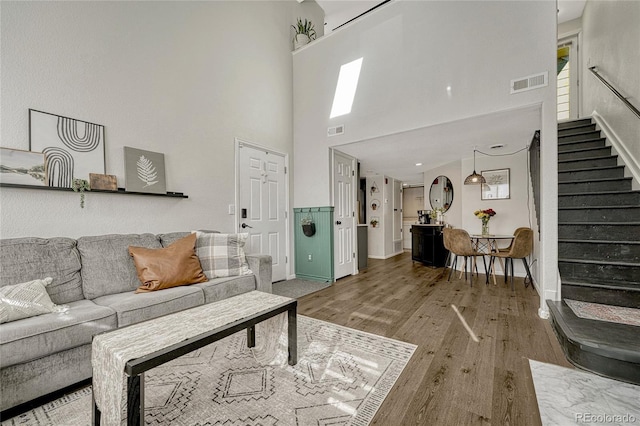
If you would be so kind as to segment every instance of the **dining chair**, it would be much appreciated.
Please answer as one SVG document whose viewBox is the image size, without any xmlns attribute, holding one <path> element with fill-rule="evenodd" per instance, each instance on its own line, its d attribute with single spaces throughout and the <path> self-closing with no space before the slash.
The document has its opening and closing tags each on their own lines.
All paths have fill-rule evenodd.
<svg viewBox="0 0 640 426">
<path fill-rule="evenodd" d="M 499 252 L 507 252 L 511 250 L 513 243 L 514 240 L 512 239 L 507 247 L 499 248 L 498 249 Z M 514 237 L 522 230 L 527 229 L 531 229 L 527 227 L 517 227 L 513 234 L 515 236 Z"/>
<path fill-rule="evenodd" d="M 511 276 L 511 285 L 512 291 L 515 290 L 514 285 L 514 270 L 513 259 L 521 259 L 525 268 L 529 282 L 533 282 L 528 263 L 526 258 L 531 252 L 533 248 L 533 232 L 530 228 L 518 229 L 510 246 L 509 251 L 500 251 L 491 253 L 491 258 L 489 262 L 489 270 L 490 272 L 495 262 L 495 258 L 505 259 L 505 265 L 504 269 L 505 275 L 505 284 L 510 268 Z M 525 278 L 525 287 L 528 287 L 528 283 Z"/>
<path fill-rule="evenodd" d="M 446 228 L 443 230 L 444 236 L 445 247 L 449 246 L 449 250 L 454 256 L 454 258 L 448 280 L 450 280 L 452 272 L 456 267 L 458 256 L 462 256 L 464 260 L 463 268 L 465 276 L 465 282 L 467 277 L 467 271 L 469 265 L 471 268 L 470 286 L 472 284 L 474 268 L 476 265 L 476 257 L 481 256 L 483 260 L 486 275 L 487 273 L 487 267 L 484 258 L 485 253 L 480 252 L 475 250 L 472 244 L 470 235 L 463 229 Z M 469 258 L 473 258 L 473 264 L 468 262 Z"/>
</svg>

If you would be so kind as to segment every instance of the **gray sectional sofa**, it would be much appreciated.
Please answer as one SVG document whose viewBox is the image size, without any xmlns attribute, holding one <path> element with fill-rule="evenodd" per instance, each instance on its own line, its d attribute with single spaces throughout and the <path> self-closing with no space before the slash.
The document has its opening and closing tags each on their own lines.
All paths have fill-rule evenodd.
<svg viewBox="0 0 640 426">
<path fill-rule="evenodd" d="M 140 285 L 134 264 L 128 252 L 128 246 L 162 248 L 185 236 L 189 232 L 177 232 L 166 234 L 139 234 L 88 236 L 77 239 L 63 238 L 21 238 L 0 240 L 0 287 L 52 276 L 53 281 L 46 290 L 54 303 L 68 305 L 66 312 L 45 314 L 0 325 L 0 410 L 5 410 L 82 381 L 91 377 L 91 341 L 95 334 L 255 290 L 271 293 L 271 257 L 267 255 L 246 255 L 252 274 L 211 280 L 203 283 L 171 288 L 147 293 L 134 294 L 134 290 Z"/>
</svg>

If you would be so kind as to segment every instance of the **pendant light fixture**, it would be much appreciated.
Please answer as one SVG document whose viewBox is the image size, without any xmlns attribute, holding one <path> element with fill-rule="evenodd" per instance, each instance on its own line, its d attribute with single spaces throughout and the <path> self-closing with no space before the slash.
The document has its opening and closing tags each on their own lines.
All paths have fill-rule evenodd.
<svg viewBox="0 0 640 426">
<path fill-rule="evenodd" d="M 476 150 L 474 146 L 474 166 L 473 173 L 467 177 L 466 178 L 464 182 L 465 185 L 486 184 L 486 179 L 481 175 L 476 172 L 475 165 L 475 156 Z"/>
</svg>

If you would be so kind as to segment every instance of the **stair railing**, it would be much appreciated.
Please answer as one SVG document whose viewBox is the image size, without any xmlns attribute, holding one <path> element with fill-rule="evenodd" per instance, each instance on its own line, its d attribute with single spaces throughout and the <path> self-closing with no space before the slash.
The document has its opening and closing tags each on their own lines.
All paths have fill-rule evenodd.
<svg viewBox="0 0 640 426">
<path fill-rule="evenodd" d="M 640 117 L 640 111 L 632 104 L 617 90 L 605 79 L 598 73 L 596 65 L 588 68 L 598 79 L 618 97 L 639 119 Z"/>
<path fill-rule="evenodd" d="M 540 229 L 540 130 L 536 130 L 529 146 L 529 170 L 534 200 L 534 206 L 536 214 L 538 229 Z"/>
</svg>

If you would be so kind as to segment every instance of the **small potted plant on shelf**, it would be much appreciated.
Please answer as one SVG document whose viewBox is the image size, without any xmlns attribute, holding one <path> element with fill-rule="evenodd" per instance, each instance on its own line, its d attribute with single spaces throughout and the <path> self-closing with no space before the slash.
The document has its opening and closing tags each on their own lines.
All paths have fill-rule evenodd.
<svg viewBox="0 0 640 426">
<path fill-rule="evenodd" d="M 80 192 L 80 207 L 84 209 L 85 197 L 85 191 L 90 191 L 90 186 L 88 181 L 83 179 L 73 179 L 72 188 L 74 192 Z"/>
<path fill-rule="evenodd" d="M 306 19 L 302 22 L 302 18 L 298 18 L 296 24 L 297 25 L 291 25 L 295 32 L 293 40 L 295 50 L 307 44 L 312 40 L 315 40 L 316 36 L 316 32 L 314 26 L 312 22 Z"/>
<path fill-rule="evenodd" d="M 312 217 L 306 217 L 301 219 L 301 223 L 304 235 L 308 237 L 310 237 L 314 235 L 316 231 L 315 226 L 315 224 Z"/>
<path fill-rule="evenodd" d="M 370 222 L 371 226 L 374 228 L 376 228 L 377 227 L 379 222 L 378 221 L 377 219 L 372 219 Z"/>
</svg>

